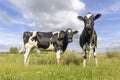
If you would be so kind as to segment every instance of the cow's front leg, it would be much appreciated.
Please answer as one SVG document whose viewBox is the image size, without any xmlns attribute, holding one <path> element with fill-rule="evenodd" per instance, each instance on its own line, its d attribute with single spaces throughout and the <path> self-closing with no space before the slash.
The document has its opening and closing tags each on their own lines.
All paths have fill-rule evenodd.
<svg viewBox="0 0 120 80">
<path fill-rule="evenodd" d="M 29 65 L 29 58 L 30 52 L 33 46 L 29 44 L 27 44 L 26 43 L 25 48 L 24 61 L 24 65 Z"/>
<path fill-rule="evenodd" d="M 89 51 L 88 49 L 88 57 L 90 60 L 91 55 L 93 52 L 94 51 L 90 49 Z"/>
<path fill-rule="evenodd" d="M 96 66 L 98 66 L 98 63 L 96 55 L 97 54 L 96 51 L 96 47 L 93 51 L 94 55 L 93 53 L 94 57 L 94 58 Z"/>
<path fill-rule="evenodd" d="M 57 63 L 61 62 L 60 61 L 60 50 L 58 50 L 56 51 L 56 55 Z"/>
<path fill-rule="evenodd" d="M 87 55 L 86 50 L 84 50 L 84 54 L 83 59 L 84 57 L 83 63 L 83 67 L 87 66 L 86 65 L 86 63 Z"/>
<path fill-rule="evenodd" d="M 83 67 L 87 66 L 86 65 L 87 54 L 86 45 L 84 45 L 82 49 L 83 49 Z"/>
<path fill-rule="evenodd" d="M 29 55 L 31 48 L 27 48 L 24 55 L 24 65 L 29 65 Z"/>
</svg>

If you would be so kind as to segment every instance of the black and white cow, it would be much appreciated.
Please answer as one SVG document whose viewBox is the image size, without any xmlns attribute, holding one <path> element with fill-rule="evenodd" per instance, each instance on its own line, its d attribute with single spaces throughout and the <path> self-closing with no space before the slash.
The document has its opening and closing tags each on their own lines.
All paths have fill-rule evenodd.
<svg viewBox="0 0 120 80">
<path fill-rule="evenodd" d="M 83 17 L 82 16 L 78 16 L 78 19 L 83 21 L 84 22 L 84 26 L 85 26 L 83 30 L 81 35 L 80 36 L 80 42 L 79 40 L 80 44 L 81 48 L 82 47 L 84 54 L 83 66 L 85 67 L 86 65 L 86 63 L 87 53 L 90 59 L 91 53 L 91 49 L 94 54 L 95 64 L 97 65 L 98 64 L 97 61 L 96 55 L 97 41 L 97 36 L 96 32 L 94 28 L 94 21 L 100 17 L 101 15 L 102 14 L 98 14 L 94 16 L 92 13 L 87 13 L 87 15 Z"/>
<path fill-rule="evenodd" d="M 47 50 L 47 49 L 51 50 L 55 50 L 56 54 L 57 63 L 61 62 L 60 61 L 60 53 L 62 53 L 66 50 L 68 43 L 73 41 L 72 39 L 74 34 L 78 33 L 78 31 L 74 31 L 70 28 L 69 27 L 66 31 L 52 32 L 31 32 L 27 31 L 29 32 L 24 32 L 23 37 L 24 46 L 25 50 L 24 59 L 24 64 L 27 65 L 29 64 L 29 58 L 30 50 L 34 47 L 35 47 Z M 21 48 L 20 52 L 23 51 L 23 48 Z"/>
</svg>

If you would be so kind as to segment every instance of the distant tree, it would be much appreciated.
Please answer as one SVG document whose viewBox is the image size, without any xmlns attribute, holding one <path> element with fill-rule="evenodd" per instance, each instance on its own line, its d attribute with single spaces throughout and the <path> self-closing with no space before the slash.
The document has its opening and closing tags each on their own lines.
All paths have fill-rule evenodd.
<svg viewBox="0 0 120 80">
<path fill-rule="evenodd" d="M 9 52 L 14 54 L 18 53 L 18 48 L 16 47 L 11 47 L 9 51 Z"/>
<path fill-rule="evenodd" d="M 36 53 L 36 49 L 34 48 L 32 49 L 31 49 L 30 53 L 32 54 Z"/>
<path fill-rule="evenodd" d="M 37 48 L 33 48 L 30 53 L 32 54 L 36 53 L 40 54 L 40 52 Z"/>
</svg>

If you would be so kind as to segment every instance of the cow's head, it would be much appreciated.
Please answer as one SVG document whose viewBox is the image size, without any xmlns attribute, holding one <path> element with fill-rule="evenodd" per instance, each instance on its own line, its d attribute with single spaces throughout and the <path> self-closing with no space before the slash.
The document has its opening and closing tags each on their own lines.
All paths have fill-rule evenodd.
<svg viewBox="0 0 120 80">
<path fill-rule="evenodd" d="M 60 40 L 64 40 L 63 39 L 67 40 L 67 42 L 72 42 L 73 40 L 73 35 L 78 33 L 78 31 L 74 31 L 70 28 L 69 28 L 65 31 L 61 31 L 59 37 Z"/>
<path fill-rule="evenodd" d="M 94 21 L 100 17 L 102 15 L 100 14 L 96 14 L 95 17 L 92 13 L 88 12 L 90 13 L 87 13 L 87 15 L 83 17 L 82 16 L 78 16 L 78 19 L 84 21 L 85 28 L 89 31 L 90 34 L 92 30 L 93 30 L 94 26 Z"/>
</svg>

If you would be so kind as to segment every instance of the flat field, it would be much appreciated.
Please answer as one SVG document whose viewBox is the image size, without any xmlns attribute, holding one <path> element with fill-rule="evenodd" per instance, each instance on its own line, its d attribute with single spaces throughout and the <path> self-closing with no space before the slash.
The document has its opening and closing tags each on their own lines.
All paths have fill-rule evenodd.
<svg viewBox="0 0 120 80">
<path fill-rule="evenodd" d="M 98 64 L 99 63 L 97 67 L 94 65 L 94 59 L 91 55 L 91 59 L 87 60 L 87 66 L 84 68 L 83 69 L 82 62 L 82 54 L 75 52 L 70 52 L 68 51 L 63 54 L 61 54 L 61 60 L 60 64 L 56 64 L 55 53 L 51 52 L 50 51 L 48 55 L 46 51 L 45 53 L 39 55 L 37 54 L 31 54 L 30 57 L 30 65 L 28 66 L 24 66 L 23 63 L 23 54 L 9 54 L 11 53 L 4 54 L 0 54 L 0 80 L 120 80 L 120 52 L 110 52 L 99 54 L 97 56 L 98 60 Z"/>
</svg>

